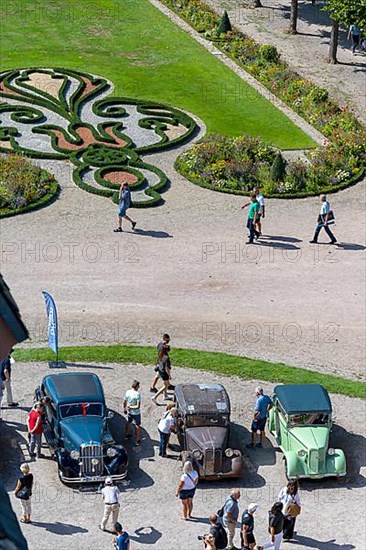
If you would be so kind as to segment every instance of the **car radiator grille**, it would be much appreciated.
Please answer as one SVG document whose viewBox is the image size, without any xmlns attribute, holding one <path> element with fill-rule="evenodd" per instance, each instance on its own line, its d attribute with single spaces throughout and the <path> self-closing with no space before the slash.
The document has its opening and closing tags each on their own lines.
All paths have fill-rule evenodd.
<svg viewBox="0 0 366 550">
<path fill-rule="evenodd" d="M 103 447 L 100 445 L 82 445 L 80 449 L 81 475 L 91 477 L 102 475 L 104 468 L 103 451 Z M 98 460 L 98 463 L 92 464 L 95 461 Z"/>
<path fill-rule="evenodd" d="M 212 474 L 217 473 L 221 471 L 222 461 L 222 454 L 221 450 L 210 449 L 206 449 L 205 453 L 204 464 L 205 474 Z"/>
<path fill-rule="evenodd" d="M 310 450 L 309 455 L 309 467 L 312 472 L 318 472 L 319 468 L 319 463 L 320 459 L 319 452 L 318 450 Z"/>
</svg>

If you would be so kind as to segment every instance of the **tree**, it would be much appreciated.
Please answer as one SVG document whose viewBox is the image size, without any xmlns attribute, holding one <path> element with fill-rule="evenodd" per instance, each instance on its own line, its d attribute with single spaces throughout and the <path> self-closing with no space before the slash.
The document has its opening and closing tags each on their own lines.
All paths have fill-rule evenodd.
<svg viewBox="0 0 366 550">
<path fill-rule="evenodd" d="M 281 152 L 278 152 L 275 157 L 272 164 L 270 172 L 270 176 L 273 182 L 279 182 L 283 181 L 286 174 L 286 162 L 282 156 Z"/>
<path fill-rule="evenodd" d="M 232 31 L 232 29 L 229 17 L 226 10 L 225 10 L 222 16 L 217 30 L 218 34 L 225 34 L 228 32 Z"/>
<path fill-rule="evenodd" d="M 297 29 L 298 9 L 298 0 L 291 0 L 290 26 L 289 29 L 290 34 L 297 34 Z"/>
<path fill-rule="evenodd" d="M 328 12 L 332 20 L 332 27 L 330 44 L 329 55 L 328 59 L 330 63 L 337 63 L 338 33 L 339 25 L 343 24 L 348 27 L 349 25 L 354 24 L 359 26 L 363 35 L 366 31 L 366 0 L 326 0 L 325 5 L 323 9 Z"/>
</svg>

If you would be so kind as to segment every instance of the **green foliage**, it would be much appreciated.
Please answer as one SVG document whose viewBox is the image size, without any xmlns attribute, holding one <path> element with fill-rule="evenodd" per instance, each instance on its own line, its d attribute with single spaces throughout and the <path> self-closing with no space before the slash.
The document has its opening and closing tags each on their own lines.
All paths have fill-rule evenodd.
<svg viewBox="0 0 366 550">
<path fill-rule="evenodd" d="M 335 20 L 348 26 L 352 24 L 358 25 L 364 33 L 366 30 L 366 0 L 326 0 L 323 9 L 324 11 L 328 11 L 331 17 Z"/>
<path fill-rule="evenodd" d="M 225 34 L 232 31 L 232 28 L 229 17 L 226 10 L 225 10 L 222 16 L 219 24 L 217 30 L 218 34 Z"/>
<path fill-rule="evenodd" d="M 259 50 L 259 54 L 262 59 L 269 62 L 278 63 L 279 59 L 280 59 L 280 55 L 275 46 L 270 45 L 266 44 L 264 44 L 260 46 Z"/>
<path fill-rule="evenodd" d="M 272 181 L 276 182 L 280 182 L 284 181 L 286 172 L 286 162 L 283 158 L 281 153 L 279 151 L 276 155 L 272 164 L 270 174 Z"/>
<path fill-rule="evenodd" d="M 0 217 L 8 216 L 14 214 L 20 213 L 45 204 L 51 200 L 53 196 L 57 193 L 58 187 L 53 176 L 43 169 L 33 164 L 28 160 L 22 156 L 15 154 L 10 154 L 0 158 Z"/>
<path fill-rule="evenodd" d="M 363 383 L 339 377 L 279 363 L 275 363 L 216 352 L 207 352 L 189 349 L 174 348 L 171 354 L 172 363 L 177 366 L 210 372 L 225 376 L 236 376 L 241 379 L 253 380 L 254 375 L 256 380 L 270 381 L 276 384 L 280 383 L 295 384 L 317 383 L 322 385 L 330 392 L 362 398 L 366 396 L 366 385 Z M 154 365 L 157 348 L 144 346 L 116 346 L 67 347 L 60 350 L 59 360 L 70 362 L 101 363 L 121 363 L 121 369 L 130 364 Z M 35 348 L 31 349 L 17 349 L 14 353 L 15 360 L 25 362 L 54 360 L 53 352 L 44 348 Z"/>
</svg>

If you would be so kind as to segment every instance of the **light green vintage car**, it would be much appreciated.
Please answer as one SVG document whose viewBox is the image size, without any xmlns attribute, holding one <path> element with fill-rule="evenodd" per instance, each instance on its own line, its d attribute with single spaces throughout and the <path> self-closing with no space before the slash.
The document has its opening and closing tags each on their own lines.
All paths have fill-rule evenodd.
<svg viewBox="0 0 366 550">
<path fill-rule="evenodd" d="M 310 384 L 302 385 L 279 385 L 274 388 L 273 407 L 269 412 L 269 429 L 276 439 L 284 455 L 287 479 L 300 478 L 311 478 L 338 477 L 346 475 L 346 462 L 344 452 L 340 449 L 329 448 L 329 437 L 332 425 L 332 408 L 328 392 L 320 385 Z"/>
</svg>

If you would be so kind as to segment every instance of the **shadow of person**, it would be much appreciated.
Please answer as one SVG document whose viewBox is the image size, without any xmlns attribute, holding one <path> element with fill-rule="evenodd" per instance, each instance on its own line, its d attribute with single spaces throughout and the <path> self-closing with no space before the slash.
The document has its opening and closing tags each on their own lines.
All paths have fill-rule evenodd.
<svg viewBox="0 0 366 550">
<path fill-rule="evenodd" d="M 64 362 L 66 368 L 67 367 L 77 367 L 91 369 L 98 369 L 109 370 L 113 370 L 113 367 L 111 367 L 104 365 L 92 365 L 85 363 L 68 362 Z"/>
<path fill-rule="evenodd" d="M 144 230 L 140 228 L 137 228 L 133 231 L 123 231 L 126 233 L 130 233 L 135 235 L 144 236 L 148 236 L 150 237 L 163 239 L 164 238 L 173 238 L 173 236 L 168 233 L 164 231 L 146 230 Z"/>
<path fill-rule="evenodd" d="M 259 239 L 255 242 L 257 245 L 274 248 L 286 250 L 300 250 L 300 247 L 286 242 L 268 241 L 264 241 Z"/>
<path fill-rule="evenodd" d="M 162 533 L 157 530 L 151 526 L 141 527 L 135 530 L 134 532 L 136 536 L 130 534 L 130 539 L 138 543 L 152 545 L 156 544 L 158 540 L 162 537 Z"/>
<path fill-rule="evenodd" d="M 38 527 L 44 528 L 47 531 L 57 535 L 72 535 L 78 533 L 87 533 L 89 529 L 82 528 L 82 527 L 70 524 L 58 522 L 52 523 L 38 522 L 32 521 L 32 525 Z"/>
<path fill-rule="evenodd" d="M 296 539 L 291 541 L 291 545 L 298 546 L 301 548 L 309 548 L 319 550 L 352 550 L 356 548 L 353 544 L 337 544 L 334 539 L 328 540 L 323 542 L 312 538 L 299 535 L 296 535 Z"/>
<path fill-rule="evenodd" d="M 337 248 L 341 248 L 345 250 L 361 250 L 361 251 L 366 249 L 366 246 L 355 243 L 347 243 L 339 242 L 337 243 L 336 244 Z"/>
<path fill-rule="evenodd" d="M 294 237 L 286 236 L 266 235 L 263 235 L 259 238 L 263 239 L 267 239 L 271 241 L 289 242 L 291 243 L 302 242 L 302 240 L 298 238 Z"/>
</svg>

